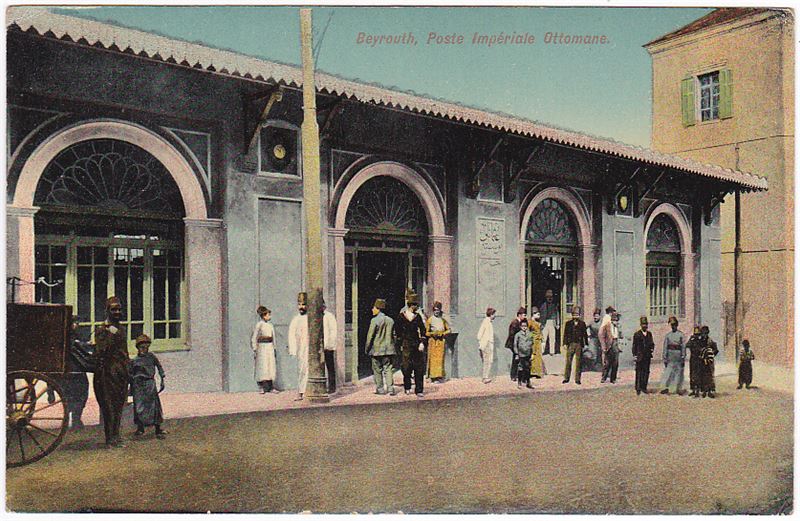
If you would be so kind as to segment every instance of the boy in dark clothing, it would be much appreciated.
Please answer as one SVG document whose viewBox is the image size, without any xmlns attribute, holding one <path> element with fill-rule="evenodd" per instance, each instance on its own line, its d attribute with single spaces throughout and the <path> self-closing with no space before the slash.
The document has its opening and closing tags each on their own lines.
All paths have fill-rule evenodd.
<svg viewBox="0 0 800 521">
<path fill-rule="evenodd" d="M 164 379 L 165 373 L 157 357 L 148 351 L 152 340 L 144 334 L 136 338 L 137 357 L 130 361 L 130 382 L 134 403 L 134 421 L 137 425 L 137 429 L 134 435 L 139 436 L 143 434 L 146 426 L 154 425 L 156 438 L 164 439 L 166 433 L 160 428 L 163 421 L 163 413 L 160 401 L 159 394 L 165 387 Z M 160 377 L 160 388 L 156 390 L 155 374 L 157 370 Z"/>
<path fill-rule="evenodd" d="M 715 368 L 714 359 L 719 352 L 715 342 L 709 338 L 709 327 L 704 325 L 701 329 L 701 340 L 704 345 L 701 355 L 700 388 L 703 397 L 715 398 L 715 385 L 714 372 Z"/>
<path fill-rule="evenodd" d="M 533 347 L 533 337 L 528 330 L 528 323 L 526 319 L 522 319 L 519 323 L 520 329 L 515 335 L 513 344 L 514 348 L 513 350 L 514 354 L 518 360 L 518 371 L 517 376 L 518 388 L 524 384 L 528 388 L 533 388 L 530 383 L 531 373 L 531 362 Z"/>
<path fill-rule="evenodd" d="M 701 339 L 701 331 L 699 326 L 695 326 L 692 335 L 688 341 L 686 346 L 690 353 L 689 374 L 691 397 L 700 398 L 700 387 L 701 357 L 702 351 L 705 346 Z"/>
<path fill-rule="evenodd" d="M 737 389 L 741 389 L 744 384 L 748 390 L 750 389 L 753 375 L 752 362 L 755 358 L 753 352 L 750 348 L 750 344 L 748 339 L 744 339 L 742 343 L 743 348 L 739 355 L 738 384 Z"/>
</svg>

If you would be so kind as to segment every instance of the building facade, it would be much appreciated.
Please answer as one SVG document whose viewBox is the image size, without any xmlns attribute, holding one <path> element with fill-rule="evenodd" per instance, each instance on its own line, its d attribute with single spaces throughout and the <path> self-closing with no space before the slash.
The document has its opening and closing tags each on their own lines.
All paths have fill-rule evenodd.
<svg viewBox="0 0 800 521">
<path fill-rule="evenodd" d="M 645 45 L 652 58 L 653 98 L 652 148 L 656 150 L 739 170 L 758 171 L 769 179 L 769 190 L 741 198 L 741 334 L 762 353 L 761 360 L 784 365 L 793 364 L 793 258 L 794 210 L 793 185 L 794 151 L 794 28 L 792 13 L 788 11 L 748 8 L 716 9 L 691 24 Z M 721 206 L 722 235 L 717 245 L 722 255 L 721 281 L 726 344 L 732 346 L 735 340 L 734 296 L 735 199 L 730 195 Z"/>
<path fill-rule="evenodd" d="M 302 114 L 300 69 L 106 24 L 52 14 L 38 8 L 14 8 L 8 18 L 9 161 L 7 201 L 9 275 L 65 283 L 24 288 L 21 299 L 72 304 L 86 333 L 102 318 L 102 303 L 110 293 L 123 297 L 130 338 L 143 331 L 155 339 L 153 345 L 180 391 L 255 390 L 250 339 L 259 303 L 271 308 L 277 336 L 278 388 L 297 387 L 297 361 L 286 351 L 286 333 L 304 283 L 304 240 L 300 127 Z M 564 317 L 578 304 L 589 317 L 593 308 L 614 305 L 622 314 L 623 331 L 634 332 L 640 315 L 649 315 L 658 337 L 666 331 L 668 315 L 677 315 L 686 330 L 699 321 L 721 334 L 718 195 L 736 190 L 759 191 L 768 188 L 763 178 L 517 119 L 317 73 L 321 160 L 324 283 L 327 306 L 337 317 L 340 339 L 336 356 L 338 381 L 355 383 L 370 373 L 363 350 L 372 301 L 384 297 L 391 315 L 400 311 L 408 286 L 420 293 L 425 311 L 440 300 L 457 336 L 447 355 L 446 369 L 450 377 L 478 376 L 481 361 L 474 338 L 487 306 L 497 309 L 497 374 L 507 374 L 511 354 L 501 348 L 507 326 L 519 306 L 538 306 L 550 288 Z"/>
</svg>

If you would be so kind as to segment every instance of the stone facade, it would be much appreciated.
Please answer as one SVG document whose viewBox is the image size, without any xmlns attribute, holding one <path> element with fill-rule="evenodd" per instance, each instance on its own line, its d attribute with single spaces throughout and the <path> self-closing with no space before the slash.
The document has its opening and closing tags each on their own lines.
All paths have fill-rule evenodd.
<svg viewBox="0 0 800 521">
<path fill-rule="evenodd" d="M 766 362 L 791 365 L 793 361 L 793 303 L 794 209 L 793 186 L 794 152 L 794 26 L 791 12 L 762 9 L 731 9 L 711 13 L 709 23 L 696 22 L 693 30 L 659 39 L 646 46 L 652 57 L 653 83 L 653 118 L 652 147 L 657 150 L 744 171 L 758 171 L 769 179 L 769 191 L 742 196 L 741 256 L 743 311 L 742 333 Z M 700 122 L 686 126 L 681 121 L 680 80 L 723 69 L 732 73 L 732 116 Z M 725 323 L 725 342 L 731 353 L 734 340 L 734 283 L 735 203 L 732 195 L 721 206 L 721 235 L 710 239 L 709 246 L 721 252 L 721 273 L 722 311 Z M 717 281 L 704 276 L 704 284 L 716 292 Z M 712 21 L 721 15 L 727 15 L 725 21 Z"/>
</svg>

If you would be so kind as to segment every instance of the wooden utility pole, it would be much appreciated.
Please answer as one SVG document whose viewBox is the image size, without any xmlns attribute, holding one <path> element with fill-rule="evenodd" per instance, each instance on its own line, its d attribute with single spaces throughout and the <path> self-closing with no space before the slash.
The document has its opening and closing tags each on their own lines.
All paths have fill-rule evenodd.
<svg viewBox="0 0 800 521">
<path fill-rule="evenodd" d="M 311 8 L 300 9 L 301 47 L 303 74 L 303 121 L 301 129 L 302 151 L 303 198 L 306 222 L 306 285 L 308 297 L 309 356 L 309 377 L 305 395 L 306 399 L 313 402 L 328 402 L 324 362 L 322 308 L 323 296 L 321 220 L 320 213 L 320 156 L 319 131 L 316 114 L 316 98 L 312 49 L 312 17 Z"/>
</svg>

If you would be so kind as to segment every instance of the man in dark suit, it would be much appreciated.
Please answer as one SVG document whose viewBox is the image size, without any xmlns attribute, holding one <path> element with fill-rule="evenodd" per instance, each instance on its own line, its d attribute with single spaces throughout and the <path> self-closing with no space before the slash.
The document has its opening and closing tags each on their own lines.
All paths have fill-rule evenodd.
<svg viewBox="0 0 800 521">
<path fill-rule="evenodd" d="M 525 307 L 519 307 L 516 318 L 509 323 L 508 336 L 504 346 L 512 352 L 512 361 L 510 375 L 512 381 L 517 381 L 518 363 L 518 358 L 516 354 L 514 354 L 514 339 L 516 335 L 521 329 L 520 322 L 526 319 L 527 312 Z"/>
<path fill-rule="evenodd" d="M 648 321 L 645 315 L 640 318 L 640 330 L 633 334 L 632 352 L 635 362 L 635 389 L 638 396 L 643 392 L 647 395 L 647 388 L 649 377 L 650 367 L 654 349 L 654 342 L 652 334 L 648 329 Z"/>
<path fill-rule="evenodd" d="M 587 327 L 584 321 L 580 317 L 580 307 L 574 306 L 572 312 L 572 319 L 564 325 L 564 343 L 566 347 L 566 359 L 563 383 L 569 383 L 573 357 L 575 360 L 575 383 L 581 385 L 581 360 L 583 347 L 588 345 Z"/>
</svg>

